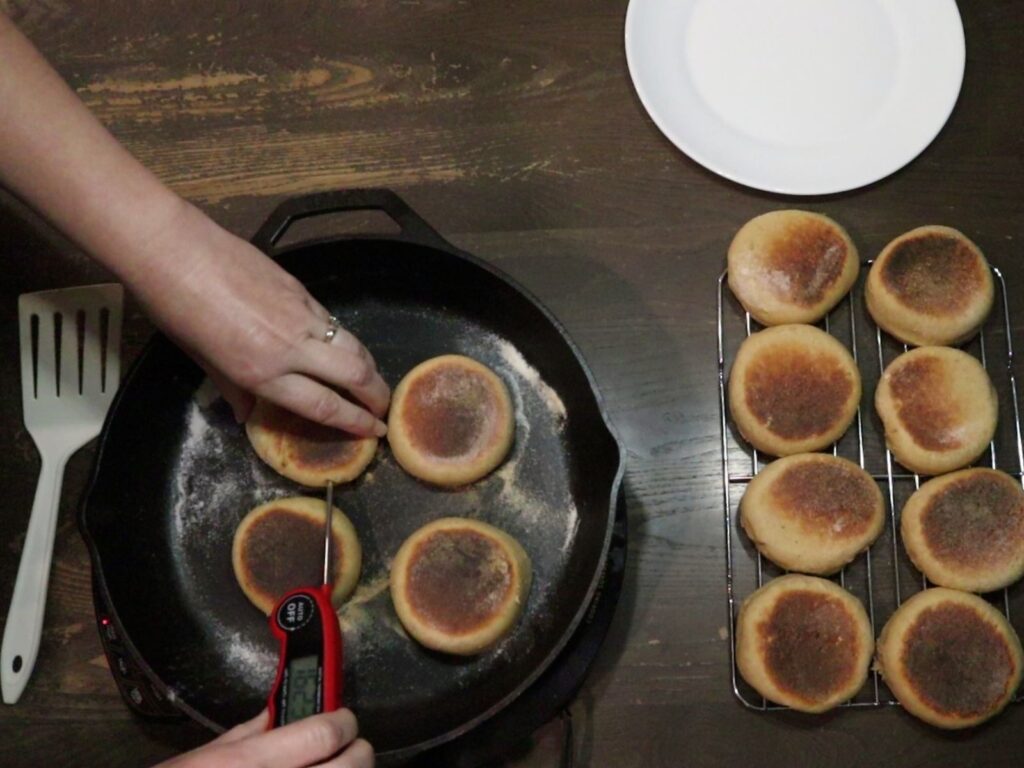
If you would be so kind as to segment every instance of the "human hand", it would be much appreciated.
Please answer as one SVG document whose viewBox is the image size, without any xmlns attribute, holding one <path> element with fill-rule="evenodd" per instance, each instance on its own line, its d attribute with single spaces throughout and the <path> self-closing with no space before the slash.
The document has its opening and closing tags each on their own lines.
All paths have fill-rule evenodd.
<svg viewBox="0 0 1024 768">
<path fill-rule="evenodd" d="M 257 395 L 306 418 L 359 435 L 386 434 L 383 422 L 391 392 L 380 376 L 370 352 L 350 333 L 340 328 L 329 344 L 323 340 L 331 316 L 296 279 L 251 245 L 225 231 L 192 206 L 183 203 L 181 211 L 145 243 L 147 268 L 124 277 L 158 324 L 202 365 L 241 421 L 247 418 Z M 349 397 L 340 396 L 335 389 L 342 389 Z"/>
<path fill-rule="evenodd" d="M 383 417 L 391 395 L 368 352 L 351 334 L 340 330 L 329 345 L 324 342 L 329 314 L 297 281 L 251 245 L 230 234 L 164 186 L 110 135 L 17 29 L 0 12 L 0 31 L 4 60 L 0 73 L 0 182 L 21 195 L 99 261 L 112 269 L 144 304 L 157 324 L 198 359 L 242 421 L 247 417 L 256 394 L 306 418 L 360 435 L 385 434 Z"/>
<path fill-rule="evenodd" d="M 363 739 L 356 738 L 358 728 L 356 719 L 350 710 L 342 709 L 337 711 L 312 716 L 270 731 L 265 730 L 268 716 L 266 709 L 256 717 L 231 729 L 205 745 L 160 764 L 157 768 L 305 768 L 311 766 L 319 768 L 373 768 L 374 754 L 371 745 Z"/>
</svg>

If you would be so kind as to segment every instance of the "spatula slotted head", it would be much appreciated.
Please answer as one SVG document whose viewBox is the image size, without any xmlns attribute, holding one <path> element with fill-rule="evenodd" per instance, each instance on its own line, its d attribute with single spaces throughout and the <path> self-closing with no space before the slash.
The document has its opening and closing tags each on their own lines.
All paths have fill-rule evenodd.
<svg viewBox="0 0 1024 768">
<path fill-rule="evenodd" d="M 19 296 L 19 321 L 23 411 L 26 427 L 37 443 L 60 434 L 60 442 L 80 446 L 98 434 L 120 380 L 120 349 L 122 320 L 123 288 L 118 284 L 103 284 L 25 294 Z"/>
</svg>

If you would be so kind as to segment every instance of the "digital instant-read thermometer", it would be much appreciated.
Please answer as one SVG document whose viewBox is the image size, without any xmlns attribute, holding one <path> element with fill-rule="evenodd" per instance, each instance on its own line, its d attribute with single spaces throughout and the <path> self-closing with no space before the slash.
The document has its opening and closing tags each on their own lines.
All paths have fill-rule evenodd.
<svg viewBox="0 0 1024 768">
<path fill-rule="evenodd" d="M 301 587 L 283 595 L 270 616 L 271 630 L 280 642 L 279 658 L 275 682 L 269 697 L 269 730 L 318 713 L 336 710 L 342 706 L 343 678 L 343 644 L 338 620 L 332 605 L 331 552 L 333 508 L 333 484 L 329 482 L 326 489 L 323 582 L 320 586 Z"/>
</svg>

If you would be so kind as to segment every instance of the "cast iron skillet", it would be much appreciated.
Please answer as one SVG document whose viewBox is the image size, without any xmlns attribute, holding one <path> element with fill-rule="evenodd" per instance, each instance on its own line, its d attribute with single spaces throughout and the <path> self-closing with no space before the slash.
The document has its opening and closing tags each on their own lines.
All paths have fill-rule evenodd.
<svg viewBox="0 0 1024 768">
<path fill-rule="evenodd" d="M 341 615 L 345 644 L 346 703 L 359 714 L 361 730 L 381 754 L 401 758 L 454 738 L 503 708 L 539 676 L 569 639 L 589 604 L 606 559 L 622 471 L 621 456 L 587 367 L 560 325 L 538 302 L 495 268 L 451 246 L 390 191 L 358 190 L 313 195 L 287 201 L 274 212 L 253 241 L 291 272 L 372 351 L 385 378 L 393 387 L 405 372 L 427 357 L 452 352 L 470 355 L 493 367 L 509 385 L 518 412 L 516 441 L 510 458 L 495 474 L 464 490 L 442 492 L 404 475 L 383 443 L 367 475 L 335 493 L 336 502 L 356 525 L 365 557 L 359 590 Z M 230 561 L 231 538 L 241 517 L 259 502 L 287 495 L 318 495 L 277 475 L 258 461 L 222 400 L 206 398 L 202 372 L 165 337 L 156 336 L 126 376 L 101 436 L 93 479 L 80 513 L 80 526 L 90 552 L 97 582 L 130 651 L 158 688 L 195 720 L 217 730 L 254 715 L 265 704 L 277 652 L 264 616 L 247 601 L 233 579 Z M 533 561 L 534 582 L 520 623 L 497 647 L 471 659 L 456 659 L 424 650 L 403 633 L 389 598 L 386 570 L 403 539 L 431 519 L 451 515 L 477 517 L 499 526 L 520 540 Z M 401 226 L 399 236 L 320 239 L 274 251 L 274 245 L 293 221 L 322 213 L 382 209 Z"/>
</svg>

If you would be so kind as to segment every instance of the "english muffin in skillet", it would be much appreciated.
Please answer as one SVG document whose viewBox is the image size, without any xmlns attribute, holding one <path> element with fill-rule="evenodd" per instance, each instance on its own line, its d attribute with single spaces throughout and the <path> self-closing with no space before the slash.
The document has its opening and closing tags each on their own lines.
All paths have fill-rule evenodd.
<svg viewBox="0 0 1024 768">
<path fill-rule="evenodd" d="M 993 305 L 994 285 L 990 268 L 980 249 L 962 233 L 952 228 L 932 225 L 917 228 L 898 237 L 885 247 L 869 271 L 865 289 L 867 308 L 879 326 L 900 340 L 918 346 L 959 344 L 973 336 L 984 322 Z"/>
<path fill-rule="evenodd" d="M 457 655 L 475 655 L 492 645 L 509 631 L 521 615 L 530 588 L 532 573 L 529 557 L 518 542 L 503 531 L 481 521 L 462 518 L 441 518 L 417 530 L 401 546 L 392 564 L 390 586 L 393 603 L 400 620 L 411 636 L 428 648 Z"/>
<path fill-rule="evenodd" d="M 420 363 L 404 377 L 395 389 L 388 420 L 388 442 L 398 463 L 413 476 L 440 486 L 459 486 L 479 480 L 498 466 L 506 457 L 513 443 L 515 420 L 512 401 L 504 382 L 489 368 L 473 359 L 458 355 L 444 355 Z"/>
<path fill-rule="evenodd" d="M 376 437 L 359 438 L 305 419 L 266 401 L 259 400 L 246 423 L 246 433 L 257 455 L 267 464 L 285 477 L 310 487 L 323 487 L 330 481 L 337 483 L 349 482 L 359 476 L 371 462 L 376 452 L 378 441 Z"/>
<path fill-rule="evenodd" d="M 876 409 L 884 425 L 887 444 L 898 461 L 907 468 L 920 474 L 937 475 L 967 466 L 983 453 L 992 439 L 997 425 L 998 407 L 996 394 L 988 374 L 977 360 L 967 353 L 948 347 L 921 347 L 898 356 L 885 370 L 876 389 L 875 401 Z"/>
<path fill-rule="evenodd" d="M 849 699 L 864 685 L 874 645 L 870 622 L 862 604 L 854 595 L 831 581 L 816 577 L 791 574 L 771 580 L 744 601 L 737 622 L 737 665 L 743 678 L 767 699 L 806 712 L 823 712 Z"/>
<path fill-rule="evenodd" d="M 1002 614 L 983 598 L 961 591 L 938 587 L 918 593 L 902 604 L 887 622 L 878 641 L 876 666 L 891 690 L 907 711 L 935 726 L 952 729 L 974 726 L 990 718 L 1002 710 L 1014 695 L 1021 678 L 1022 650 L 1017 634 Z"/>
<path fill-rule="evenodd" d="M 278 600 L 287 592 L 300 586 L 319 585 L 323 579 L 325 508 L 324 500 L 307 497 L 289 497 L 272 501 L 256 507 L 244 517 L 236 530 L 232 551 L 232 565 L 238 583 L 250 601 L 266 614 L 270 613 Z M 331 598 L 335 606 L 340 605 L 354 590 L 361 570 L 362 558 L 361 548 L 354 527 L 341 510 L 335 507 L 332 518 L 332 570 L 334 581 Z"/>
<path fill-rule="evenodd" d="M 826 314 L 852 287 L 859 272 L 859 253 L 845 230 L 833 220 L 820 214 L 798 210 L 779 210 L 758 216 L 746 223 L 735 235 L 727 254 L 729 286 L 746 310 L 763 325 L 776 325 L 788 323 L 814 323 Z"/>
<path fill-rule="evenodd" d="M 867 472 L 851 461 L 828 454 L 812 453 L 795 455 L 773 461 L 758 473 L 747 487 L 740 504 L 740 523 L 762 553 L 786 570 L 825 575 L 836 572 L 869 546 L 880 534 L 885 522 L 884 501 L 877 484 Z"/>
<path fill-rule="evenodd" d="M 741 344 L 730 374 L 728 389 L 730 409 L 738 429 L 745 439 L 758 449 L 776 457 L 817 450 L 832 444 L 846 431 L 856 413 L 861 393 L 860 375 L 851 355 L 834 337 L 812 326 L 792 324 L 773 327 L 753 334 Z"/>
<path fill-rule="evenodd" d="M 924 483 L 907 501 L 901 513 L 901 530 L 903 542 L 912 561 L 934 583 L 941 586 L 981 593 L 1003 588 L 1019 579 L 1024 572 L 1024 493 L 1019 482 L 1003 472 L 985 468 L 972 468 L 941 476 Z"/>
</svg>

